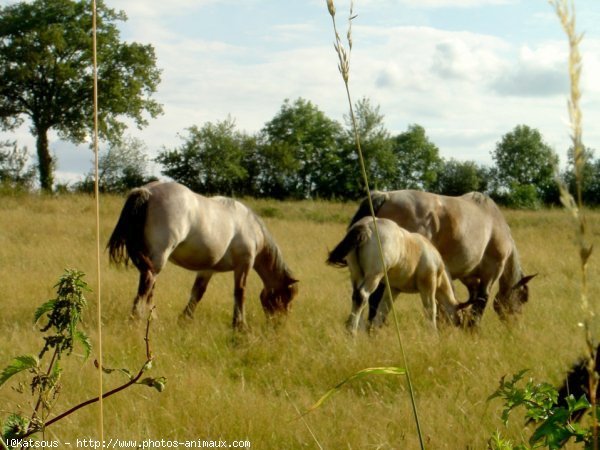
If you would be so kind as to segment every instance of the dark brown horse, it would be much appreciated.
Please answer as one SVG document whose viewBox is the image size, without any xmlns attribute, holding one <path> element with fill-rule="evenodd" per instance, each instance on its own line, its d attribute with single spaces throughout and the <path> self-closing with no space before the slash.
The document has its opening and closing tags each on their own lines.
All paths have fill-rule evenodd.
<svg viewBox="0 0 600 450">
<path fill-rule="evenodd" d="M 144 187 L 135 189 L 129 195 L 107 246 L 111 261 L 117 264 L 131 260 L 140 272 L 139 289 L 134 301 L 132 315 L 141 316 L 140 303 L 150 306 L 156 278 L 168 260 L 184 268 L 197 272 L 189 301 L 182 316 L 191 318 L 214 273 L 234 271 L 234 298 L 233 327 L 240 328 L 246 325 L 244 311 L 245 286 L 249 272 L 254 269 L 265 284 L 260 296 L 264 312 L 270 316 L 277 312 L 285 312 L 297 292 L 297 282 L 285 263 L 278 247 L 260 218 L 240 202 L 224 197 L 204 197 L 177 183 L 152 183 Z"/>
<path fill-rule="evenodd" d="M 517 250 L 508 225 L 497 205 L 488 197 L 483 194 L 474 192 L 458 197 L 453 197 L 412 190 L 401 190 L 388 192 L 372 192 L 372 198 L 376 217 L 391 219 L 406 230 L 418 233 L 429 239 L 441 254 L 447 269 L 453 279 L 459 279 L 469 289 L 469 299 L 462 307 L 471 306 L 470 324 L 476 324 L 480 321 L 494 283 L 499 281 L 499 291 L 494 300 L 494 310 L 504 319 L 521 311 L 522 304 L 528 301 L 528 282 L 536 275 L 524 276 Z M 368 199 L 364 199 L 352 220 L 350 226 L 370 213 Z M 381 287 L 371 299 L 369 318 L 374 318 L 383 291 Z"/>
</svg>

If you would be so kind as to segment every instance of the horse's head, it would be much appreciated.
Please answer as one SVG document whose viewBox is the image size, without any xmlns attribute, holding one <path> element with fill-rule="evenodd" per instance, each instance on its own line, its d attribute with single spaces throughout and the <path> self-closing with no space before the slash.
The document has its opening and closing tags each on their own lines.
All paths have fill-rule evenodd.
<svg viewBox="0 0 600 450">
<path fill-rule="evenodd" d="M 285 282 L 279 286 L 274 288 L 272 287 L 265 287 L 261 292 L 260 297 L 263 308 L 267 315 L 273 315 L 276 313 L 287 313 L 290 303 L 298 293 L 298 285 L 297 287 L 298 280 L 291 277 L 286 277 Z"/>
<path fill-rule="evenodd" d="M 506 292 L 498 292 L 494 300 L 494 309 L 501 319 L 503 320 L 507 319 L 510 315 L 519 314 L 522 310 L 522 305 L 527 302 L 529 297 L 528 282 L 538 274 L 534 274 L 532 275 L 524 276 L 513 286 Z"/>
</svg>

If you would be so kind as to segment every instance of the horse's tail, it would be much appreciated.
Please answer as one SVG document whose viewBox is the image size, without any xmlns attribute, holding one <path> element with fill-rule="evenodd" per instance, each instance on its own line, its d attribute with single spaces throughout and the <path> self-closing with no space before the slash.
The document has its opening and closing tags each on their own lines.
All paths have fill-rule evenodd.
<svg viewBox="0 0 600 450">
<path fill-rule="evenodd" d="M 364 224 L 351 227 L 340 243 L 330 252 L 326 262 L 327 264 L 338 267 L 346 267 L 347 265 L 346 257 L 350 252 L 363 244 L 368 238 L 368 227 Z"/>
<path fill-rule="evenodd" d="M 368 197 L 365 197 L 360 204 L 358 209 L 351 221 L 348 227 L 349 228 L 362 218 L 366 216 L 370 216 L 371 214 Z M 388 196 L 387 192 L 375 191 L 371 191 L 371 197 L 373 205 L 373 209 L 376 216 L 379 210 L 387 200 Z"/>
<path fill-rule="evenodd" d="M 117 223 L 107 244 L 107 248 L 109 252 L 109 261 L 117 265 L 123 264 L 127 265 L 130 258 L 135 266 L 139 268 L 146 263 L 148 259 L 145 253 L 144 235 L 143 231 L 146 219 L 148 203 L 151 194 L 149 190 L 145 188 L 135 188 L 129 195 L 122 210 Z"/>
</svg>

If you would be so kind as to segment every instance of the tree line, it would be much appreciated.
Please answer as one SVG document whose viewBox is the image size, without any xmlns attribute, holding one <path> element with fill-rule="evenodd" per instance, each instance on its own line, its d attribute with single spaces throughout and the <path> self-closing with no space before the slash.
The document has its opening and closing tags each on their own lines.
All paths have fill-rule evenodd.
<svg viewBox="0 0 600 450">
<path fill-rule="evenodd" d="M 240 131 L 231 117 L 218 122 L 188 127 L 180 137 L 181 144 L 172 148 L 163 148 L 154 160 L 161 168 L 161 174 L 206 195 L 224 194 L 229 196 L 284 199 L 317 199 L 354 200 L 365 195 L 351 123 L 346 116 L 344 125 L 329 118 L 311 101 L 300 98 L 293 101 L 285 100 L 277 113 L 259 132 L 252 134 Z M 359 137 L 371 188 L 384 190 L 403 189 L 418 189 L 446 195 L 459 195 L 471 191 L 485 192 L 501 204 L 518 208 L 534 208 L 546 204 L 559 204 L 557 181 L 558 156 L 544 141 L 539 131 L 526 125 L 519 125 L 502 136 L 491 153 L 494 165 L 488 166 L 471 161 L 441 158 L 439 149 L 430 139 L 422 126 L 413 123 L 402 133 L 393 136 L 386 128 L 380 108 L 364 97 L 354 105 Z M 102 192 L 123 192 L 157 178 L 148 174 L 148 150 L 142 140 L 129 138 L 113 144 L 101 155 L 99 165 L 99 182 Z M 14 144 L 0 144 L 0 181 L 31 186 L 34 174 L 24 163 L 25 153 Z M 600 203 L 600 160 L 595 160 L 592 149 L 586 149 L 587 159 L 583 176 L 583 194 L 585 202 L 595 205 Z M 93 187 L 93 173 L 88 173 L 84 180 L 71 186 L 72 190 L 91 191 Z M 568 186 L 575 186 L 571 163 L 559 176 Z"/>
<path fill-rule="evenodd" d="M 311 101 L 299 98 L 293 101 L 285 100 L 276 114 L 258 133 L 250 134 L 238 130 L 232 118 L 190 127 L 180 136 L 181 144 L 172 148 L 163 148 L 154 161 L 161 167 L 161 174 L 207 195 L 221 194 L 230 196 L 284 199 L 316 199 L 355 200 L 365 195 L 351 123 L 346 116 L 344 125 L 329 118 Z M 539 131 L 526 125 L 518 125 L 503 135 L 491 151 L 493 165 L 488 166 L 471 161 L 442 158 L 438 147 L 431 141 L 423 127 L 417 124 L 409 125 L 406 131 L 393 136 L 385 127 L 383 113 L 369 99 L 363 98 L 354 107 L 366 169 L 372 189 L 388 190 L 401 189 L 418 189 L 446 195 L 459 195 L 472 191 L 485 192 L 501 204 L 518 208 L 535 208 L 545 204 L 559 204 L 558 177 L 569 186 L 575 186 L 572 163 L 557 176 L 559 157 L 545 141 Z M 149 178 L 144 172 L 148 160 L 136 141 L 124 146 L 111 148 L 101 159 L 101 183 L 105 191 L 124 191 Z M 583 188 L 585 201 L 589 204 L 600 204 L 600 160 L 594 160 L 593 150 L 588 149 Z M 88 187 L 93 179 L 91 175 L 77 189 Z"/>
</svg>

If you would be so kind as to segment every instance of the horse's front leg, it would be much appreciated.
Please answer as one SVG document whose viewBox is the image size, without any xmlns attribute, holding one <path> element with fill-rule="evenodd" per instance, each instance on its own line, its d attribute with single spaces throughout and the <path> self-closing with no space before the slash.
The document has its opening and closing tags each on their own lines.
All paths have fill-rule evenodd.
<svg viewBox="0 0 600 450">
<path fill-rule="evenodd" d="M 140 272 L 138 291 L 133 304 L 131 318 L 138 319 L 143 317 L 151 307 L 152 303 L 152 298 L 156 277 L 156 275 L 149 269 Z"/>
<path fill-rule="evenodd" d="M 234 329 L 242 330 L 247 328 L 245 317 L 244 305 L 245 299 L 245 290 L 247 277 L 251 267 L 248 266 L 234 270 L 234 304 L 232 325 Z"/>
<path fill-rule="evenodd" d="M 382 280 L 379 284 L 376 290 L 370 295 L 369 300 L 369 307 L 368 320 L 371 324 L 376 317 L 383 297 L 386 291 L 386 285 Z"/>
<path fill-rule="evenodd" d="M 209 282 L 213 274 L 209 272 L 198 272 L 198 273 L 193 286 L 188 303 L 185 308 L 180 317 L 180 319 L 191 319 L 197 306 L 197 305 L 202 298 L 207 288 Z"/>
<path fill-rule="evenodd" d="M 462 312 L 462 325 L 467 328 L 472 328 L 478 326 L 480 322 L 488 300 L 488 295 L 489 285 L 482 283 L 479 278 L 474 278 L 470 279 L 462 279 L 463 284 L 467 287 L 469 294 L 469 298 L 467 302 L 459 304 L 459 308 Z"/>
</svg>

